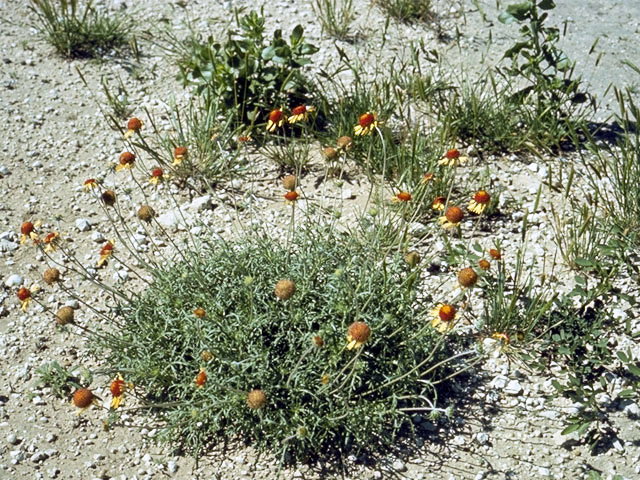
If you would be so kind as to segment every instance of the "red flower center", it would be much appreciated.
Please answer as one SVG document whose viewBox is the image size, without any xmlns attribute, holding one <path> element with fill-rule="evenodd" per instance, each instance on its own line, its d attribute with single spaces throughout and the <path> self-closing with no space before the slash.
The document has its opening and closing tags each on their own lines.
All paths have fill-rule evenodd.
<svg viewBox="0 0 640 480">
<path fill-rule="evenodd" d="M 446 155 L 445 155 L 447 159 L 456 159 L 460 157 L 460 151 L 454 148 L 447 151 Z"/>
<path fill-rule="evenodd" d="M 45 243 L 48 244 L 58 235 L 52 231 L 51 233 L 47 234 L 44 240 Z"/>
<path fill-rule="evenodd" d="M 289 201 L 296 201 L 299 196 L 299 194 L 295 191 L 289 191 L 291 192 L 287 192 L 284 196 L 285 199 Z"/>
<path fill-rule="evenodd" d="M 186 155 L 187 153 L 187 148 L 183 146 L 179 146 L 181 147 L 176 147 L 174 150 L 174 156 L 177 157 L 181 157 Z"/>
<path fill-rule="evenodd" d="M 95 179 L 94 178 L 90 178 L 90 179 L 85 180 L 84 184 L 85 186 L 92 185 L 96 184 L 97 183 Z"/>
<path fill-rule="evenodd" d="M 362 114 L 359 118 L 359 125 L 363 128 L 365 128 L 371 125 L 375 120 L 375 118 L 373 114 L 368 112 L 369 113 Z"/>
<path fill-rule="evenodd" d="M 32 222 L 27 222 L 29 221 L 25 222 L 21 225 L 21 233 L 24 235 L 28 235 L 34 230 L 34 226 Z"/>
<path fill-rule="evenodd" d="M 306 113 L 307 109 L 305 105 L 301 105 L 296 107 L 292 110 L 292 114 L 295 115 L 300 115 Z"/>
<path fill-rule="evenodd" d="M 207 375 L 205 371 L 200 371 L 197 376 L 195 380 L 196 385 L 201 386 L 205 383 L 207 379 Z"/>
<path fill-rule="evenodd" d="M 272 110 L 269 115 L 269 120 L 274 123 L 278 123 L 282 118 L 283 116 L 283 112 L 279 109 L 275 110 Z"/>
<path fill-rule="evenodd" d="M 102 248 L 100 252 L 101 255 L 107 255 L 111 253 L 114 247 L 112 243 L 111 242 L 107 242 Z"/>
<path fill-rule="evenodd" d="M 31 297 L 31 292 L 28 288 L 24 287 L 22 287 L 18 290 L 17 295 L 20 301 L 23 301 Z"/>
<path fill-rule="evenodd" d="M 484 204 L 488 203 L 490 199 L 490 195 L 485 191 L 483 190 L 479 190 L 474 196 L 474 200 L 475 202 L 480 204 Z"/>
<path fill-rule="evenodd" d="M 121 154 L 119 159 L 119 163 L 123 165 L 132 164 L 135 160 L 135 156 L 133 153 L 129 152 L 125 152 Z"/>
<path fill-rule="evenodd" d="M 406 202 L 410 201 L 412 197 L 410 193 L 408 192 L 406 192 L 402 191 L 404 192 L 399 192 L 396 196 L 397 199 L 401 201 Z"/>
<path fill-rule="evenodd" d="M 116 397 L 121 396 L 124 392 L 126 387 L 124 381 L 120 379 L 117 379 L 112 381 L 110 386 L 110 390 L 113 396 Z"/>
<path fill-rule="evenodd" d="M 501 259 L 501 253 L 499 250 L 495 249 L 490 249 L 489 252 L 490 256 L 494 259 L 497 260 Z"/>
<path fill-rule="evenodd" d="M 154 168 L 152 172 L 152 177 L 154 177 L 158 178 L 163 176 L 163 170 L 160 168 Z"/>
<path fill-rule="evenodd" d="M 448 322 L 454 319 L 456 313 L 456 309 L 452 306 L 450 305 L 443 305 L 439 310 L 439 316 L 442 322 Z"/>
</svg>

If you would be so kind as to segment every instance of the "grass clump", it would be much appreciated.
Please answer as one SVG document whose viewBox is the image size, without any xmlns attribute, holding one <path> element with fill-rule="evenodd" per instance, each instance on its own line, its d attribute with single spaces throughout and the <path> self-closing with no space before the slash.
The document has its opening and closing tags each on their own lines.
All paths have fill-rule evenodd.
<svg viewBox="0 0 640 480">
<path fill-rule="evenodd" d="M 95 9 L 91 0 L 84 3 L 77 0 L 30 0 L 30 9 L 36 16 L 36 29 L 56 50 L 61 55 L 68 58 L 98 58 L 115 49 L 120 49 L 129 42 L 132 29 L 131 20 L 121 15 L 108 14 Z"/>
<path fill-rule="evenodd" d="M 375 0 L 375 4 L 383 10 L 386 15 L 403 22 L 427 22 L 433 20 L 435 15 L 432 8 L 432 0 Z"/>
<path fill-rule="evenodd" d="M 234 243 L 215 241 L 204 247 L 200 255 L 156 273 L 155 283 L 125 309 L 122 324 L 109 341 L 96 339 L 108 352 L 108 363 L 147 392 L 147 400 L 166 408 L 165 438 L 178 441 L 194 452 L 217 440 L 235 438 L 249 439 L 259 446 L 299 459 L 324 453 L 375 448 L 390 443 L 403 426 L 411 426 L 409 410 L 437 410 L 434 380 L 452 373 L 452 364 L 446 365 L 455 341 L 447 340 L 427 321 L 428 299 L 416 297 L 416 273 L 401 255 L 387 255 L 374 245 L 366 245 L 346 235 L 320 228 L 297 234 L 288 245 L 254 235 Z"/>
</svg>

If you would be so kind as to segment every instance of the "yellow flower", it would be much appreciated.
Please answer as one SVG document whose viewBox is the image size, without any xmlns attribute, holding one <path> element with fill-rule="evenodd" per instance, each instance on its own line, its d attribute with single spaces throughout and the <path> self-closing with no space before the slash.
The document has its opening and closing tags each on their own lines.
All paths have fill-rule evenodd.
<svg viewBox="0 0 640 480">
<path fill-rule="evenodd" d="M 269 114 L 266 129 L 268 132 L 272 133 L 278 128 L 283 127 L 286 117 L 281 109 L 273 109 Z"/>
<path fill-rule="evenodd" d="M 17 291 L 17 296 L 21 303 L 21 310 L 25 313 L 32 299 L 32 295 L 38 291 L 39 287 L 35 284 L 34 284 L 29 288 L 23 286 Z"/>
<path fill-rule="evenodd" d="M 149 181 L 155 186 L 156 186 L 162 181 L 168 180 L 169 179 L 169 175 L 165 174 L 163 170 L 159 167 L 152 170 L 150 179 Z"/>
<path fill-rule="evenodd" d="M 458 226 L 464 216 L 463 212 L 460 208 L 456 206 L 452 206 L 447 209 L 444 216 L 440 217 L 439 220 L 442 225 L 444 229 L 452 229 Z"/>
<path fill-rule="evenodd" d="M 133 117 L 128 121 L 127 126 L 127 130 L 124 135 L 125 140 L 141 129 L 143 125 L 143 122 L 139 119 L 135 117 Z"/>
<path fill-rule="evenodd" d="M 442 196 L 438 196 L 436 197 L 435 197 L 432 203 L 432 209 L 442 211 L 444 211 L 446 203 L 446 197 Z"/>
<path fill-rule="evenodd" d="M 366 323 L 361 321 L 358 321 L 351 324 L 348 329 L 347 336 L 347 344 L 346 348 L 349 350 L 356 349 L 363 345 L 369 338 L 371 334 L 371 329 Z"/>
<path fill-rule="evenodd" d="M 438 304 L 431 312 L 431 326 L 437 329 L 441 334 L 452 329 L 457 318 L 458 314 L 454 306 L 447 304 Z"/>
<path fill-rule="evenodd" d="M 46 245 L 44 250 L 47 254 L 56 250 L 60 237 L 59 232 L 51 232 L 46 235 L 43 241 Z"/>
<path fill-rule="evenodd" d="M 470 202 L 468 207 L 469 211 L 470 211 L 479 215 L 482 214 L 488 205 L 490 200 L 490 196 L 487 192 L 483 190 L 479 190 L 479 191 L 475 193 L 474 198 Z"/>
<path fill-rule="evenodd" d="M 369 112 L 367 112 L 359 116 L 358 124 L 354 126 L 354 135 L 359 136 L 370 135 L 379 125 L 376 114 Z"/>
<path fill-rule="evenodd" d="M 118 171 L 125 169 L 131 169 L 135 164 L 135 158 L 136 158 L 134 154 L 130 152 L 123 152 L 120 156 L 118 165 L 116 165 L 115 170 Z"/>
<path fill-rule="evenodd" d="M 110 385 L 110 391 L 112 395 L 112 400 L 110 404 L 110 408 L 115 410 L 119 407 L 123 399 L 126 389 L 134 389 L 134 385 L 130 382 L 126 384 L 124 380 L 120 373 L 118 373 Z"/>
<path fill-rule="evenodd" d="M 109 240 L 102 248 L 100 252 L 100 258 L 97 263 L 97 268 L 102 267 L 107 260 L 111 255 L 115 244 L 115 240 Z"/>
<path fill-rule="evenodd" d="M 20 243 L 23 244 L 26 242 L 27 238 L 31 238 L 35 243 L 38 240 L 37 229 L 41 224 L 41 222 L 37 221 L 34 223 L 27 221 L 22 223 L 21 228 L 21 234 Z"/>
<path fill-rule="evenodd" d="M 187 158 L 188 152 L 187 147 L 181 146 L 179 146 L 174 148 L 174 159 L 172 165 L 172 166 L 176 166 L 181 164 L 184 159 Z"/>
<path fill-rule="evenodd" d="M 292 110 L 292 115 L 288 119 L 289 124 L 294 124 L 297 122 L 303 121 L 307 121 L 310 113 L 314 112 L 315 108 L 312 106 L 301 105 L 296 107 Z"/>
<path fill-rule="evenodd" d="M 453 148 L 447 151 L 445 155 L 438 161 L 439 165 L 450 166 L 454 166 L 465 163 L 468 159 L 468 157 L 462 156 L 458 149 Z"/>
</svg>

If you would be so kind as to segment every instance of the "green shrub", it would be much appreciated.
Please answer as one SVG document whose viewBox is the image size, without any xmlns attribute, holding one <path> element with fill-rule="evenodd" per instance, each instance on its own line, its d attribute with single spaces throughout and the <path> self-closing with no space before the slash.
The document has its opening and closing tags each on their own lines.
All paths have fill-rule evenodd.
<svg viewBox="0 0 640 480">
<path fill-rule="evenodd" d="M 91 0 L 83 4 L 77 0 L 30 0 L 30 10 L 36 14 L 36 28 L 56 50 L 61 55 L 71 58 L 98 58 L 108 53 L 112 50 L 121 48 L 129 42 L 132 29 L 132 20 L 124 16 L 101 12 L 95 9 Z"/>
<path fill-rule="evenodd" d="M 180 71 L 179 78 L 187 85 L 195 85 L 197 93 L 204 96 L 207 102 L 220 104 L 221 110 L 232 115 L 238 124 L 252 124 L 266 122 L 267 114 L 274 108 L 285 107 L 292 108 L 308 102 L 309 82 L 302 72 L 302 67 L 310 63 L 310 56 L 316 52 L 317 48 L 305 40 L 302 25 L 297 25 L 293 30 L 288 41 L 282 37 L 282 30 L 276 30 L 271 40 L 265 38 L 264 17 L 254 11 L 239 18 L 236 13 L 237 30 L 230 29 L 226 41 L 220 44 L 212 35 L 203 43 L 193 36 L 186 42 L 180 42 L 170 36 L 171 48 L 176 55 Z"/>
<path fill-rule="evenodd" d="M 144 293 L 123 308 L 124 317 L 109 341 L 97 336 L 98 347 L 106 350 L 108 363 L 145 392 L 151 405 L 165 406 L 166 427 L 163 438 L 178 442 L 195 453 L 208 442 L 237 437 L 252 440 L 256 445 L 300 459 L 310 455 L 374 448 L 390 443 L 403 425 L 411 425 L 408 410 L 435 410 L 436 391 L 431 382 L 452 372 L 452 365 L 445 366 L 456 340 L 433 329 L 428 318 L 431 299 L 417 296 L 416 287 L 419 270 L 411 269 L 401 255 L 387 254 L 372 244 L 365 245 L 344 234 L 316 228 L 295 235 L 288 247 L 255 234 L 232 243 L 214 241 L 182 263 L 154 273 L 155 281 Z M 370 338 L 361 346 L 348 350 L 347 330 L 355 322 L 364 322 L 371 328 Z M 248 392 L 259 389 L 267 396 L 264 408 L 249 408 Z M 286 299 L 277 283 L 284 278 L 296 284 L 292 298 Z M 194 381 L 202 370 L 207 377 L 200 376 L 201 389 Z"/>
</svg>

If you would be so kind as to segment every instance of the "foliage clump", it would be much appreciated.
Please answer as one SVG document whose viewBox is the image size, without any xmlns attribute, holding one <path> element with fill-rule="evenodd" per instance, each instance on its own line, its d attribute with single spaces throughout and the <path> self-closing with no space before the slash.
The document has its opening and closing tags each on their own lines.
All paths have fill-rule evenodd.
<svg viewBox="0 0 640 480">
<path fill-rule="evenodd" d="M 95 337 L 100 347 L 109 350 L 107 362 L 146 392 L 148 401 L 167 406 L 165 436 L 196 452 L 208 443 L 236 437 L 253 441 L 258 447 L 285 452 L 298 459 L 330 452 L 373 448 L 391 442 L 403 425 L 411 425 L 408 410 L 435 408 L 437 395 L 432 383 L 436 377 L 451 373 L 450 368 L 437 364 L 450 356 L 455 341 L 449 341 L 429 324 L 427 299 L 416 296 L 416 270 L 409 267 L 400 254 L 392 254 L 334 231 L 314 230 L 296 235 L 289 245 L 255 235 L 234 243 L 214 241 L 198 254 L 155 274 L 155 282 L 125 309 L 122 326 L 109 337 Z M 273 287 L 284 277 L 295 283 L 295 290 L 289 298 L 278 297 Z M 259 403 L 255 391 L 261 391 Z"/>
</svg>

